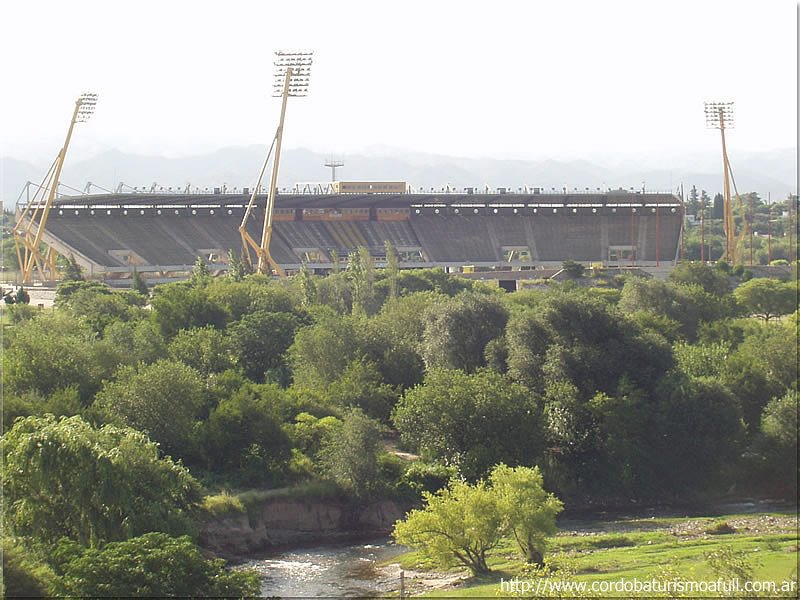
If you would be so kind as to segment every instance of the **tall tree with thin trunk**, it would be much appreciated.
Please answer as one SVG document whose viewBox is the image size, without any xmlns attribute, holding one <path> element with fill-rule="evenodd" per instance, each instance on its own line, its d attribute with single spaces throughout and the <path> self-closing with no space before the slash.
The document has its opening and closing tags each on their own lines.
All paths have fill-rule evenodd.
<svg viewBox="0 0 800 600">
<path fill-rule="evenodd" d="M 386 264 L 386 268 L 389 285 L 389 301 L 392 302 L 397 298 L 398 292 L 399 264 L 397 254 L 390 240 L 385 240 Z"/>
</svg>

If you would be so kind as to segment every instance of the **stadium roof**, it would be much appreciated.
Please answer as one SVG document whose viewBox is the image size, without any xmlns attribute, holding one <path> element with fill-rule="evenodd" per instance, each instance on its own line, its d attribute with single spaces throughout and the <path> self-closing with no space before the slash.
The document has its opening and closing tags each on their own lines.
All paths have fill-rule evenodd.
<svg viewBox="0 0 800 600">
<path fill-rule="evenodd" d="M 511 206 L 531 204 L 610 205 L 634 203 L 638 205 L 678 205 L 679 199 L 670 193 L 615 192 L 602 193 L 577 192 L 572 194 L 557 193 L 525 194 L 520 193 L 492 194 L 437 193 L 393 194 L 277 194 L 276 208 L 404 208 L 423 205 L 482 205 L 489 206 L 500 205 Z M 55 202 L 55 206 L 74 207 L 106 207 L 111 208 L 127 206 L 243 207 L 247 205 L 250 194 L 175 194 L 153 193 L 129 193 L 125 194 L 104 194 L 61 196 Z M 264 205 L 267 197 L 262 194 L 256 197 L 256 204 Z"/>
</svg>

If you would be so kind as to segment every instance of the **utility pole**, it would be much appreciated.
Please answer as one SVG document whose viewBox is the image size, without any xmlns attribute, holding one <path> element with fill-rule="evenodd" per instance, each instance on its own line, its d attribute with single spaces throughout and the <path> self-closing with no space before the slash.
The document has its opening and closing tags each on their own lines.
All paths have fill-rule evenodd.
<svg viewBox="0 0 800 600">
<path fill-rule="evenodd" d="M 772 229 L 771 206 L 771 193 L 768 193 L 768 259 L 767 264 L 770 264 L 772 260 L 772 250 L 771 245 Z"/>
<path fill-rule="evenodd" d="M 331 181 L 334 182 L 336 181 L 336 168 L 344 166 L 344 162 L 331 158 L 325 162 L 325 166 L 332 169 L 332 177 Z"/>
<path fill-rule="evenodd" d="M 793 207 L 795 200 L 795 196 L 790 193 L 788 197 L 788 236 L 787 259 L 790 264 L 796 256 L 795 249 L 793 245 L 793 234 L 794 230 L 793 219 Z"/>
<path fill-rule="evenodd" d="M 753 267 L 753 226 L 754 204 L 753 194 L 751 192 L 750 197 L 749 210 L 750 232 L 750 266 Z"/>
<path fill-rule="evenodd" d="M 681 261 L 685 259 L 685 248 L 686 226 L 686 220 L 687 218 L 685 206 L 684 191 L 684 187 L 682 182 L 681 185 L 681 236 L 680 257 Z"/>
<path fill-rule="evenodd" d="M 705 263 L 705 252 L 704 229 L 705 205 L 705 190 L 701 194 L 700 202 L 701 214 L 701 262 Z"/>
</svg>

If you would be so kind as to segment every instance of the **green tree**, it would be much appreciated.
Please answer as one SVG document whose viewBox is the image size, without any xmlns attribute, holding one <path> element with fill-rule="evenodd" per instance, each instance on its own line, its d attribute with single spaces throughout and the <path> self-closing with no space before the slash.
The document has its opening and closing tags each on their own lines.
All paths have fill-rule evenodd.
<svg viewBox="0 0 800 600">
<path fill-rule="evenodd" d="M 493 469 L 490 476 L 492 489 L 499 497 L 501 508 L 509 520 L 509 526 L 515 540 L 527 562 L 542 565 L 544 556 L 546 538 L 555 534 L 557 530 L 555 518 L 563 509 L 563 503 L 552 494 L 547 493 L 544 489 L 543 478 L 538 468 L 519 467 L 513 468 L 500 464 Z"/>
<path fill-rule="evenodd" d="M 630 278 L 624 285 L 618 307 L 623 313 L 636 314 L 640 311 L 647 311 L 667 318 L 679 324 L 679 330 L 683 339 L 696 340 L 698 326 L 703 322 L 710 322 L 725 316 L 729 316 L 733 311 L 733 306 L 726 299 L 710 294 L 695 284 L 681 284 L 650 279 Z"/>
<path fill-rule="evenodd" d="M 584 273 L 584 267 L 581 263 L 571 260 L 567 260 L 562 263 L 562 267 L 565 272 L 575 277 L 582 277 Z"/>
<path fill-rule="evenodd" d="M 686 205 L 686 213 L 688 214 L 697 216 L 699 212 L 699 198 L 698 191 L 695 185 L 693 185 L 689 192 L 689 196 Z"/>
<path fill-rule="evenodd" d="M 356 407 L 345 412 L 341 426 L 334 434 L 323 439 L 319 455 L 325 474 L 358 501 L 364 501 L 370 497 L 377 488 L 379 481 L 378 455 L 381 439 L 378 424 Z"/>
<path fill-rule="evenodd" d="M 780 398 L 776 398 L 770 401 L 764 410 L 761 422 L 762 433 L 777 444 L 787 449 L 797 448 L 798 434 L 797 391 L 790 391 Z"/>
<path fill-rule="evenodd" d="M 755 565 L 750 553 L 743 550 L 737 550 L 731 545 L 725 545 L 705 553 L 705 559 L 708 566 L 715 575 L 721 580 L 753 581 L 754 572 L 756 567 L 761 565 L 757 563 Z"/>
<path fill-rule="evenodd" d="M 150 531 L 186 532 L 188 527 L 187 514 L 199 499 L 199 486 L 185 469 L 168 458 L 160 458 L 157 446 L 141 432 L 109 425 L 96 429 L 77 416 L 58 419 L 49 415 L 44 417 L 30 417 L 20 420 L 1 438 L 4 461 L 3 482 L 7 523 L 15 534 L 32 536 L 39 540 L 52 543 L 63 535 L 85 546 L 96 546 L 105 541 L 118 540 Z"/>
<path fill-rule="evenodd" d="M 393 406 L 397 398 L 397 394 L 392 387 L 384 383 L 378 370 L 373 363 L 363 360 L 356 360 L 350 362 L 339 377 L 327 387 L 325 394 L 327 400 L 341 407 L 357 407 L 373 418 L 383 422 L 387 422 Z"/>
<path fill-rule="evenodd" d="M 206 377 L 213 373 L 218 373 L 226 370 L 234 366 L 231 354 L 230 342 L 223 332 L 210 326 L 206 327 L 180 330 L 168 345 L 168 351 L 169 357 L 193 368 Z"/>
<path fill-rule="evenodd" d="M 260 310 L 244 316 L 238 321 L 229 326 L 228 331 L 233 353 L 246 376 L 258 383 L 265 381 L 265 374 L 270 371 L 279 372 L 286 369 L 285 355 L 293 341 L 296 331 L 300 325 L 299 319 L 293 314 L 282 312 L 270 312 Z M 277 376 L 277 380 L 287 384 L 286 376 Z"/>
<path fill-rule="evenodd" d="M 543 438 L 541 409 L 535 397 L 525 388 L 492 371 L 481 371 L 471 376 L 454 370 L 435 369 L 427 374 L 424 384 L 407 391 L 395 408 L 392 419 L 404 442 L 425 456 L 457 467 L 461 475 L 471 480 L 483 477 L 493 465 L 501 462 L 516 465 L 533 465 L 543 449 Z"/>
<path fill-rule="evenodd" d="M 228 270 L 227 275 L 230 280 L 237 282 L 242 281 L 247 273 L 247 269 L 245 263 L 240 256 L 236 255 L 232 249 L 228 249 Z"/>
<path fill-rule="evenodd" d="M 724 467 L 731 465 L 741 449 L 744 431 L 740 407 L 730 392 L 716 382 L 702 379 L 688 380 L 681 377 L 674 377 L 660 384 L 659 397 L 651 438 L 654 445 L 655 471 L 659 473 L 663 488 L 674 493 L 690 490 L 712 489 L 716 485 L 724 483 L 725 474 Z"/>
<path fill-rule="evenodd" d="M 338 378 L 347 364 L 361 355 L 358 337 L 358 325 L 362 322 L 350 316 L 341 317 L 324 313 L 313 325 L 298 330 L 288 351 L 289 363 L 291 367 L 295 384 L 310 389 L 323 389 Z"/>
<path fill-rule="evenodd" d="M 791 282 L 781 282 L 773 279 L 757 278 L 741 284 L 734 291 L 734 296 L 739 303 L 743 305 L 749 314 L 755 315 L 767 322 L 776 317 L 789 314 L 797 310 L 798 306 L 798 297 L 796 284 Z"/>
<path fill-rule="evenodd" d="M 125 366 L 120 368 L 113 381 L 108 381 L 98 393 L 94 405 L 95 409 L 109 421 L 118 422 L 144 432 L 161 445 L 165 453 L 186 456 L 192 452 L 190 445 L 192 430 L 201 408 L 205 403 L 205 384 L 198 372 L 183 363 L 171 360 L 160 360 L 150 365 L 141 365 L 137 368 Z"/>
<path fill-rule="evenodd" d="M 397 253 L 393 245 L 390 240 L 385 240 L 386 266 L 386 274 L 388 282 L 388 297 L 390 302 L 394 302 L 398 296 L 399 263 Z"/>
<path fill-rule="evenodd" d="M 72 386 L 55 391 L 47 397 L 43 397 L 39 394 L 31 391 L 16 395 L 7 394 L 3 399 L 2 411 L 4 430 L 10 429 L 18 418 L 30 416 L 42 416 L 46 414 L 51 414 L 57 416 L 71 416 L 79 414 L 84 410 L 77 389 Z"/>
<path fill-rule="evenodd" d="M 97 281 L 86 281 L 82 280 L 62 280 L 57 287 L 54 302 L 55 306 L 60 308 L 68 305 L 70 298 L 75 294 L 82 291 L 91 291 L 93 296 L 105 295 L 109 295 L 113 292 L 108 285 Z"/>
<path fill-rule="evenodd" d="M 428 369 L 439 367 L 458 369 L 470 373 L 485 365 L 485 348 L 490 341 L 501 336 L 504 331 L 508 317 L 507 311 L 496 299 L 474 293 L 465 292 L 439 305 L 432 306 L 426 316 L 422 345 L 422 355 Z"/>
<path fill-rule="evenodd" d="M 63 281 L 81 281 L 84 279 L 81 268 L 78 264 L 73 254 L 69 258 L 62 270 Z"/>
<path fill-rule="evenodd" d="M 424 372 L 424 363 L 419 351 L 420 342 L 425 329 L 426 313 L 433 305 L 447 300 L 447 296 L 433 292 L 418 292 L 401 296 L 394 302 L 385 304 L 379 314 L 370 319 L 368 335 L 379 341 L 382 347 L 383 358 L 379 361 L 373 357 L 387 382 L 405 388 L 412 387 L 421 382 Z"/>
<path fill-rule="evenodd" d="M 192 286 L 182 282 L 155 286 L 152 302 L 152 317 L 165 337 L 171 338 L 181 329 L 199 328 L 208 325 L 221 329 L 225 327 L 227 316 L 222 307 L 210 298 L 207 286 Z"/>
<path fill-rule="evenodd" d="M 293 296 L 290 290 L 274 282 L 262 275 L 250 275 L 241 281 L 234 281 L 228 278 L 215 278 L 209 281 L 205 287 L 208 300 L 226 313 L 228 322 L 234 322 L 249 314 L 257 311 L 276 312 L 283 312 L 301 314 L 295 309 L 298 302 Z"/>
<path fill-rule="evenodd" d="M 338 434 L 341 426 L 341 420 L 333 416 L 327 416 L 320 418 L 306 412 L 302 412 L 295 416 L 294 423 L 286 427 L 292 442 L 292 447 L 298 449 L 311 458 L 316 458 L 322 447 L 323 441 Z"/>
<path fill-rule="evenodd" d="M 664 339 L 651 333 L 639 331 L 632 323 L 601 299 L 567 292 L 559 292 L 548 297 L 536 311 L 519 314 L 510 322 L 507 330 L 509 375 L 515 380 L 542 394 L 549 383 L 568 381 L 579 390 L 581 399 L 586 402 L 599 391 L 612 395 L 616 393 L 620 380 L 624 377 L 645 389 L 651 389 L 660 377 L 672 367 L 673 361 L 670 348 Z"/>
<path fill-rule="evenodd" d="M 227 570 L 223 559 L 206 559 L 188 536 L 171 537 L 162 533 L 148 533 L 128 540 L 111 543 L 100 549 L 89 549 L 82 552 L 63 565 L 62 594 L 77 597 L 257 597 L 260 593 L 259 575 L 253 571 Z"/>
<path fill-rule="evenodd" d="M 8 270 L 20 270 L 16 249 L 16 245 L 13 237 L 4 235 L 0 241 L 0 250 L 2 254 L 0 260 L 2 260 L 1 264 Z"/>
<path fill-rule="evenodd" d="M 104 333 L 104 339 L 110 346 L 118 351 L 123 364 L 134 366 L 141 362 L 148 364 L 167 357 L 167 345 L 158 325 L 149 320 L 127 321 L 115 321 L 106 326 Z"/>
<path fill-rule="evenodd" d="M 290 455 L 290 444 L 287 434 L 281 429 L 281 417 L 276 407 L 283 402 L 283 391 L 273 385 L 255 385 L 249 384 L 241 388 L 229 397 L 224 399 L 212 411 L 202 426 L 203 456 L 208 467 L 217 472 L 234 473 L 240 482 L 247 485 L 259 485 L 270 482 L 275 483 Z"/>
<path fill-rule="evenodd" d="M 522 384 L 530 389 L 540 391 L 544 391 L 544 365 L 548 349 L 554 342 L 554 335 L 541 314 L 537 315 L 529 312 L 516 314 L 508 324 L 506 334 L 508 353 L 507 358 L 508 372 L 513 380 Z"/>
<path fill-rule="evenodd" d="M 131 289 L 141 294 L 146 298 L 149 297 L 149 289 L 147 285 L 146 281 L 142 274 L 137 270 L 135 265 L 132 272 L 131 281 Z"/>
<path fill-rule="evenodd" d="M 721 269 L 704 264 L 700 262 L 681 262 L 670 274 L 669 279 L 674 282 L 692 285 L 698 285 L 706 292 L 721 297 L 727 295 L 730 290 L 730 278 L 728 274 Z"/>
<path fill-rule="evenodd" d="M 732 351 L 729 343 L 725 342 L 707 344 L 695 344 L 679 343 L 674 346 L 674 353 L 678 368 L 684 373 L 692 377 L 719 377 Z"/>
<path fill-rule="evenodd" d="M 374 273 L 373 260 L 367 248 L 359 247 L 358 249 L 350 253 L 348 257 L 348 266 L 347 271 L 352 293 L 352 310 L 354 315 L 361 315 L 372 312 L 373 295 Z"/>
<path fill-rule="evenodd" d="M 20 286 L 16 292 L 14 296 L 14 303 L 17 304 L 26 305 L 30 303 L 30 296 L 23 286 Z"/>
<path fill-rule="evenodd" d="M 307 261 L 304 260 L 302 264 L 299 276 L 302 296 L 302 305 L 307 308 L 315 304 L 317 300 L 317 289 L 312 275 L 308 267 Z"/>
<path fill-rule="evenodd" d="M 332 309 L 338 314 L 342 315 L 352 312 L 353 298 L 353 293 L 351 284 L 349 278 L 350 273 L 346 272 L 338 272 L 334 269 L 333 273 L 325 277 L 320 279 L 316 282 L 317 292 L 317 296 L 319 303 Z"/>
<path fill-rule="evenodd" d="M 115 292 L 104 286 L 102 288 L 85 286 L 81 289 L 75 289 L 66 297 L 57 295 L 57 301 L 58 305 L 89 325 L 94 332 L 102 336 L 106 327 L 117 321 L 127 321 L 142 318 L 142 309 L 131 305 L 123 293 Z M 84 284 L 90 282 L 71 282 Z"/>
<path fill-rule="evenodd" d="M 742 342 L 723 364 L 720 373 L 719 381 L 734 395 L 742 409 L 745 422 L 751 435 L 758 431 L 762 411 L 771 398 L 783 396 L 788 390 L 797 389 L 798 348 L 796 328 L 782 322 L 778 322 L 759 327 L 749 333 Z"/>
<path fill-rule="evenodd" d="M 450 296 L 454 296 L 463 291 L 470 291 L 474 287 L 472 281 L 445 272 L 440 268 L 433 268 L 429 269 L 414 269 L 400 271 L 398 278 L 398 292 L 401 296 L 421 291 L 432 291 Z"/>
<path fill-rule="evenodd" d="M 0 576 L 0 595 L 5 598 L 19 598 L 24 597 L 41 598 L 51 596 L 56 582 L 56 575 L 49 566 L 35 559 L 29 549 L 19 540 L 8 537 L 2 537 L 2 572 Z"/>
<path fill-rule="evenodd" d="M 101 384 L 102 379 L 109 376 L 114 367 L 103 362 L 105 348 L 96 343 L 95 335 L 87 326 L 66 313 L 42 314 L 24 325 L 10 329 L 5 336 L 3 357 L 3 378 L 6 394 L 33 391 L 45 397 L 62 388 L 74 386 L 78 391 L 83 402 L 88 403 Z"/>
<path fill-rule="evenodd" d="M 790 391 L 781 397 L 772 399 L 765 407 L 762 415 L 760 427 L 761 439 L 760 449 L 765 461 L 757 467 L 759 471 L 766 470 L 771 477 L 771 483 L 786 490 L 787 497 L 796 497 L 798 481 L 798 440 L 800 436 L 800 430 L 798 426 L 798 397 L 796 391 Z"/>
<path fill-rule="evenodd" d="M 29 321 L 40 314 L 42 314 L 40 310 L 29 305 L 21 304 L 14 304 L 12 299 L 12 303 L 6 307 L 5 311 L 11 324 L 15 325 Z M 6 297 L 5 295 L 4 302 Z"/>
<path fill-rule="evenodd" d="M 423 492 L 424 508 L 411 510 L 405 518 L 395 524 L 393 536 L 397 543 L 415 548 L 424 556 L 445 567 L 455 564 L 461 564 L 468 567 L 475 576 L 490 572 L 487 562 L 487 553 L 498 545 L 509 529 L 509 518 L 499 494 L 484 481 L 471 485 L 462 481 L 452 480 L 449 486 L 436 493 Z"/>
<path fill-rule="evenodd" d="M 194 285 L 203 285 L 208 282 L 210 275 L 207 263 L 202 257 L 198 256 L 193 266 L 190 282 Z"/>
</svg>

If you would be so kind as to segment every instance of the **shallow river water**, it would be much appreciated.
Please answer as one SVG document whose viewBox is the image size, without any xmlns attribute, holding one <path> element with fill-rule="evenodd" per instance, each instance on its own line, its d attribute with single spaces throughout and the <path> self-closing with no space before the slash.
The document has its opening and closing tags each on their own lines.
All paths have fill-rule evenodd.
<svg viewBox="0 0 800 600">
<path fill-rule="evenodd" d="M 404 547 L 395 545 L 387 538 L 379 538 L 363 542 L 303 548 L 281 552 L 261 558 L 248 560 L 241 566 L 257 570 L 262 576 L 262 596 L 299 597 L 360 597 L 399 591 L 400 579 L 375 568 L 376 563 L 387 560 L 406 551 Z"/>
</svg>

